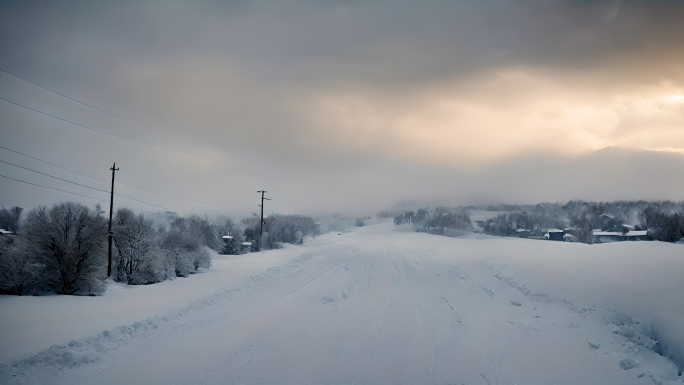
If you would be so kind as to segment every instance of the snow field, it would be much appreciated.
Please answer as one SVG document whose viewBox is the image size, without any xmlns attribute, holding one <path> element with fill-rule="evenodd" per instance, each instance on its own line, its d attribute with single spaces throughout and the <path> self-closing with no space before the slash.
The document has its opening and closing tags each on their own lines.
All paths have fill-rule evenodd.
<svg viewBox="0 0 684 385">
<path fill-rule="evenodd" d="M 512 239 L 454 239 L 415 233 L 394 232 L 391 223 L 360 228 L 350 233 L 324 235 L 304 245 L 252 256 L 280 266 L 261 270 L 242 281 L 199 296 L 183 306 L 164 313 L 91 335 L 84 331 L 79 339 L 4 362 L 0 370 L 0 383 L 111 384 L 119 383 L 162 384 L 325 384 L 329 383 L 482 384 L 654 384 L 683 383 L 674 363 L 653 348 L 661 343 L 649 337 L 651 320 L 680 311 L 678 298 L 640 303 L 631 299 L 647 300 L 653 296 L 677 296 L 668 290 L 682 283 L 667 271 L 682 268 L 678 250 L 653 243 L 616 247 L 611 245 L 579 247 L 562 243 Z M 660 335 L 682 336 L 682 324 L 659 323 Z M 638 263 L 649 250 L 664 266 L 643 268 Z M 137 294 L 138 300 L 153 304 L 163 293 Z M 195 285 L 212 276 L 210 269 L 195 279 Z M 606 290 L 616 281 L 623 284 L 622 290 Z M 216 276 L 227 273 L 217 260 Z M 640 273 L 630 273 L 636 263 Z M 636 275 L 644 281 L 629 281 Z M 169 287 L 184 281 L 174 280 Z"/>
<path fill-rule="evenodd" d="M 102 331 L 175 310 L 190 302 L 210 295 L 224 288 L 238 285 L 250 276 L 262 274 L 269 267 L 281 264 L 299 255 L 299 249 L 288 247 L 266 253 L 257 253 L 234 256 L 212 254 L 213 267 L 187 277 L 145 286 L 130 286 L 112 282 L 104 296 L 92 297 L 58 296 L 21 297 L 0 295 L 0 342 L 0 362 L 29 353 L 36 353 L 50 346 L 96 334 Z"/>
</svg>

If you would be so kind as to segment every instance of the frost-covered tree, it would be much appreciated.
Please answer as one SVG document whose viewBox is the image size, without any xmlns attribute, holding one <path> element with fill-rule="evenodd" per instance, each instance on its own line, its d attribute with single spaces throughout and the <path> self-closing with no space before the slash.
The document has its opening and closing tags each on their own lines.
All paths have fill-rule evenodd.
<svg viewBox="0 0 684 385">
<path fill-rule="evenodd" d="M 166 250 L 154 247 L 147 252 L 144 259 L 140 260 L 140 267 L 131 274 L 127 276 L 127 283 L 131 285 L 142 285 L 160 282 L 176 277 L 175 265 L 174 261 Z"/>
<path fill-rule="evenodd" d="M 263 245 L 265 248 L 272 249 L 280 248 L 283 243 L 299 243 L 299 239 L 297 239 L 296 235 L 299 230 L 298 226 L 295 223 L 284 218 L 280 218 L 269 222 L 268 230 L 264 236 Z"/>
<path fill-rule="evenodd" d="M 429 214 L 427 210 L 423 208 L 419 208 L 416 212 L 415 216 L 414 216 L 413 220 L 415 223 L 419 223 L 424 221 L 429 218 L 428 217 Z"/>
<path fill-rule="evenodd" d="M 662 215 L 660 221 L 659 231 L 658 235 L 660 240 L 667 242 L 676 242 L 684 239 L 684 216 L 680 215 L 680 214 L 675 212 L 671 215 Z"/>
<path fill-rule="evenodd" d="M 313 236 L 319 234 L 319 225 L 314 222 L 312 218 L 299 215 L 278 215 L 269 217 L 265 226 L 265 239 L 264 241 L 266 248 L 278 248 L 283 243 L 300 244 L 305 235 Z"/>
<path fill-rule="evenodd" d="M 181 277 L 186 277 L 200 268 L 208 268 L 211 264 L 211 258 L 204 246 L 200 244 L 196 238 L 188 232 L 182 232 L 174 229 L 168 232 L 164 238 L 161 246 L 167 253 L 167 255 L 173 264 L 176 276 Z"/>
<path fill-rule="evenodd" d="M 43 206 L 37 208 L 29 212 L 24 227 L 24 232 L 28 242 L 34 253 L 45 266 L 43 277 L 47 290 L 63 294 L 95 294 L 103 292 L 106 288 L 104 283 L 106 263 L 103 250 L 106 237 L 106 229 L 105 222 L 100 218 L 92 214 L 88 208 L 82 205 L 70 202 L 55 204 L 51 209 Z"/>
<path fill-rule="evenodd" d="M 207 219 L 203 219 L 198 216 L 194 215 L 186 220 L 188 231 L 195 240 L 200 244 L 215 250 L 219 250 L 221 243 L 218 236 L 216 227 L 211 224 Z"/>
<path fill-rule="evenodd" d="M 43 270 L 43 265 L 39 263 L 33 254 L 27 251 L 28 249 L 21 239 L 9 236 L 0 238 L 0 294 L 23 295 L 28 294 L 32 294 L 39 291 L 40 276 Z"/>
<path fill-rule="evenodd" d="M 142 213 L 136 216 L 132 210 L 123 208 L 116 211 L 116 216 L 115 225 L 112 230 L 114 237 L 114 243 L 119 256 L 116 271 L 117 272 L 116 279 L 122 282 L 129 282 L 129 276 L 141 273 L 145 267 L 149 266 L 147 259 L 152 248 L 152 244 L 154 232 L 152 226 L 152 221 L 144 216 Z"/>
<path fill-rule="evenodd" d="M 415 214 L 411 211 L 401 215 L 403 222 L 412 222 L 414 231 L 431 233 L 441 235 L 445 234 L 445 231 L 451 234 L 456 233 L 451 230 L 467 230 L 471 228 L 470 216 L 465 209 L 460 208 L 440 207 L 433 208 L 431 212 L 426 209 L 421 209 Z"/>
<path fill-rule="evenodd" d="M 578 239 L 580 242 L 587 243 L 593 243 L 592 236 L 592 232 L 594 228 L 603 228 L 603 218 L 600 216 L 604 213 L 603 208 L 600 204 L 589 203 L 581 206 L 583 207 L 574 210 L 569 213 L 569 221 L 571 226 L 576 230 Z"/>
<path fill-rule="evenodd" d="M 298 244 L 302 242 L 304 236 L 314 236 L 320 233 L 320 226 L 310 217 L 299 215 L 272 215 L 264 219 L 263 238 L 263 245 L 262 249 L 268 249 L 279 248 L 284 243 Z M 259 235 L 260 229 L 259 222 L 259 218 L 246 218 L 241 222 L 245 226 L 243 234 L 246 241 L 250 241 L 255 243 L 259 241 Z"/>
<path fill-rule="evenodd" d="M 209 268 L 211 265 L 211 256 L 207 248 L 208 247 L 202 247 L 194 253 L 192 260 L 193 265 L 195 270 L 202 268 Z"/>
</svg>

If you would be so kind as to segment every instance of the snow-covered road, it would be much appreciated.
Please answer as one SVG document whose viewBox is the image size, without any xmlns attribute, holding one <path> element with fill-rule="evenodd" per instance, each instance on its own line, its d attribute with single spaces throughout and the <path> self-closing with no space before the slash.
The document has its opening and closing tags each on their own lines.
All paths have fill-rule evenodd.
<svg viewBox="0 0 684 385">
<path fill-rule="evenodd" d="M 239 284 L 194 301 L 180 309 L 62 345 L 12 361 L 14 367 L 3 366 L 0 381 L 4 383 L 105 384 L 621 384 L 683 383 L 674 364 L 648 348 L 653 343 L 632 320 L 616 311 L 579 305 L 539 289 L 509 273 L 516 269 L 472 252 L 473 244 L 490 245 L 496 240 L 458 240 L 415 233 L 394 231 L 392 224 L 379 224 L 340 235 L 324 235 L 303 246 L 289 249 L 295 258 Z M 508 245 L 529 245 L 547 250 L 548 243 L 522 240 L 516 243 L 499 242 L 499 254 L 506 255 Z"/>
</svg>

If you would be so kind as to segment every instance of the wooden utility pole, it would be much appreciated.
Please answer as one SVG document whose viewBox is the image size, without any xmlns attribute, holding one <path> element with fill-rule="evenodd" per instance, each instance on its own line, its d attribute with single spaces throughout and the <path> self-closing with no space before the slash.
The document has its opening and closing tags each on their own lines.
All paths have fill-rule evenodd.
<svg viewBox="0 0 684 385">
<path fill-rule="evenodd" d="M 261 194 L 261 205 L 257 205 L 261 207 L 261 214 L 260 231 L 259 242 L 258 240 L 259 251 L 261 251 L 262 247 L 262 240 L 263 228 L 264 220 L 263 215 L 264 209 L 263 204 L 264 206 L 264 200 L 270 200 L 269 198 L 265 198 L 264 195 L 267 192 L 264 190 L 260 190 L 256 192 Z"/>
<path fill-rule="evenodd" d="M 112 240 L 113 236 L 112 231 L 112 222 L 113 206 L 114 186 L 115 172 L 119 170 L 114 163 L 112 168 L 109 169 L 112 171 L 112 180 L 110 200 L 109 226 L 108 235 L 108 257 L 107 276 L 109 277 L 111 276 L 112 256 Z"/>
</svg>

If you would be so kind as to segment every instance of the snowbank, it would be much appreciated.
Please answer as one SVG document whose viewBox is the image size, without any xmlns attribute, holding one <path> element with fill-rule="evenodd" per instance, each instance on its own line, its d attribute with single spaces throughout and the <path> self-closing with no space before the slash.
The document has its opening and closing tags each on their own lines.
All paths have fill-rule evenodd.
<svg viewBox="0 0 684 385">
<path fill-rule="evenodd" d="M 219 255 L 213 252 L 212 257 L 213 267 L 189 276 L 152 285 L 132 286 L 112 282 L 104 295 L 95 297 L 71 296 L 0 296 L 0 362 L 5 360 L 29 353 L 35 353 L 50 346 L 97 334 L 104 330 L 109 329 L 143 320 L 156 314 L 163 314 L 180 307 L 192 301 L 209 295 L 223 288 L 236 285 L 252 275 L 261 273 L 270 267 L 280 265 L 296 256 L 298 248 L 287 244 L 284 249 L 274 250 L 267 253 L 254 253 L 239 255 Z"/>
<path fill-rule="evenodd" d="M 442 253 L 457 249 L 459 254 L 480 259 L 535 289 L 559 298 L 565 298 L 580 307 L 588 308 L 592 306 L 611 309 L 617 313 L 626 314 L 638 321 L 644 326 L 644 333 L 658 341 L 657 351 L 668 356 L 684 370 L 684 246 L 661 242 L 622 242 L 594 245 L 509 238 L 492 238 L 488 240 L 472 240 L 466 239 L 448 240 L 434 239 L 429 242 Z"/>
</svg>

